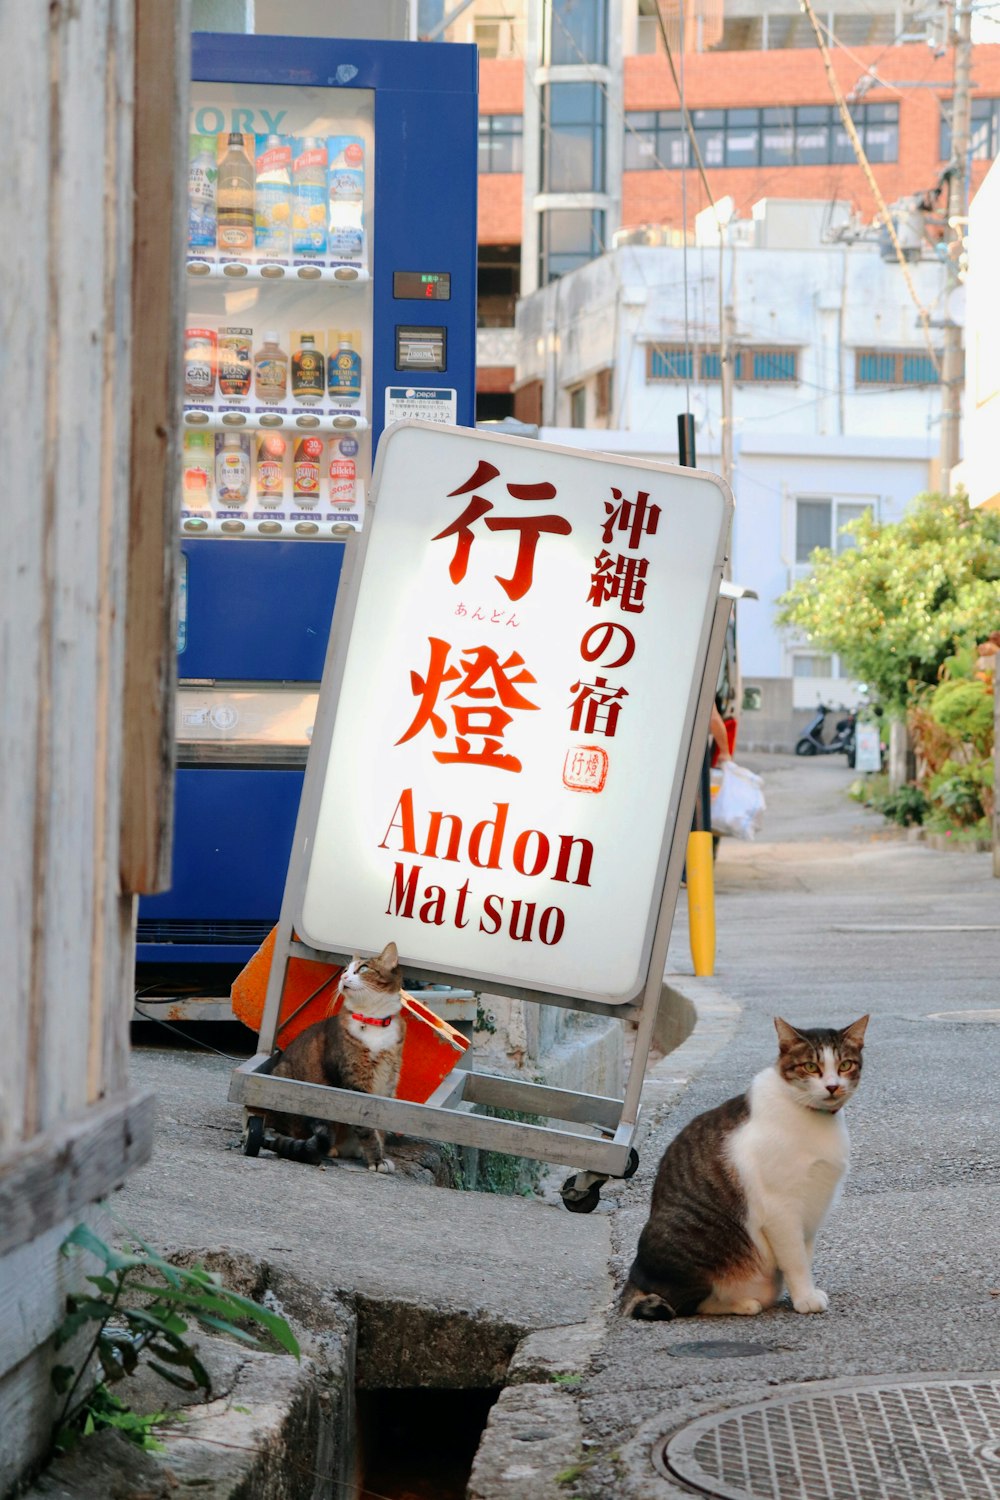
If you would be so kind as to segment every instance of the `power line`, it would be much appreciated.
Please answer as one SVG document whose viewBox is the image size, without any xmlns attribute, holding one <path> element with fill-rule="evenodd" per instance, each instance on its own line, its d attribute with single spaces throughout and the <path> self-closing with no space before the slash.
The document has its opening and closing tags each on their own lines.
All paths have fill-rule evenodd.
<svg viewBox="0 0 1000 1500">
<path fill-rule="evenodd" d="M 911 298 L 919 314 L 929 354 L 935 370 L 940 377 L 940 362 L 932 338 L 929 313 L 919 297 L 900 244 L 893 220 L 877 182 L 836 77 L 821 28 L 810 0 L 800 0 L 801 6 L 811 23 L 822 58 L 828 82 L 856 157 L 864 173 L 891 242 Z"/>
</svg>

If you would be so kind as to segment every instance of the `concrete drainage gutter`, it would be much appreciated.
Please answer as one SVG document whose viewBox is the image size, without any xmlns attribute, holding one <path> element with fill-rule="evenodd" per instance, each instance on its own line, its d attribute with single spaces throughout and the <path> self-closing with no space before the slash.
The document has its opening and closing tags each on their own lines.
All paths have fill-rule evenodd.
<svg viewBox="0 0 1000 1500">
<path fill-rule="evenodd" d="M 184 1406 L 179 1419 L 157 1431 L 166 1451 L 147 1454 L 111 1431 L 98 1435 L 54 1463 L 26 1493 L 26 1500 L 232 1500 L 351 1500 L 359 1490 L 355 1391 L 359 1389 L 500 1389 L 476 1455 L 468 1488 L 468 1500 L 566 1500 L 574 1494 L 573 1477 L 586 1466 L 576 1396 L 583 1372 L 599 1348 L 606 1324 L 603 1312 L 589 1322 L 537 1331 L 467 1313 L 366 1297 L 333 1297 L 279 1273 L 262 1260 L 232 1252 L 189 1250 L 175 1257 L 219 1270 L 228 1286 L 268 1302 L 289 1319 L 300 1341 L 304 1358 L 250 1350 L 223 1339 L 199 1339 L 202 1357 L 213 1378 L 213 1401 Z M 665 1054 L 648 1072 L 639 1145 L 733 1031 L 740 1009 L 702 980 L 666 983 L 655 1042 Z M 136 1376 L 124 1393 L 135 1410 L 148 1413 L 184 1400 L 152 1376 Z M 594 1044 L 613 1073 L 617 1062 L 603 1036 L 551 1037 L 568 1045 L 576 1063 Z"/>
</svg>

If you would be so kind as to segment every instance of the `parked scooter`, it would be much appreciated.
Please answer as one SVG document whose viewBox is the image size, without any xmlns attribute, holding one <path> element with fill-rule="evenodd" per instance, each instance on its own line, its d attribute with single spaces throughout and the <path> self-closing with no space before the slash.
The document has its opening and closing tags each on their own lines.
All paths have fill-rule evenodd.
<svg viewBox="0 0 1000 1500">
<path fill-rule="evenodd" d="M 849 766 L 853 766 L 855 754 L 855 733 L 857 718 L 856 710 L 845 710 L 842 718 L 836 721 L 831 739 L 824 739 L 823 732 L 827 716 L 836 711 L 830 706 L 820 703 L 813 718 L 803 731 L 795 746 L 795 755 L 808 756 L 843 753 L 847 756 Z"/>
</svg>

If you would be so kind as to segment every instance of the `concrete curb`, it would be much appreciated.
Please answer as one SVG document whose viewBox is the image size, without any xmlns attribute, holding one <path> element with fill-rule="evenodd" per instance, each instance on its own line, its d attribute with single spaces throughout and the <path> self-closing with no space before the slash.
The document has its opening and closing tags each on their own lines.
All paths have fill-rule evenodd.
<svg viewBox="0 0 1000 1500">
<path fill-rule="evenodd" d="M 576 1398 L 587 1367 L 599 1355 L 613 1311 L 609 1308 L 587 1323 L 556 1327 L 529 1335 L 519 1345 L 507 1373 L 508 1382 L 492 1410 L 476 1455 L 467 1500 L 573 1500 L 590 1464 Z M 648 1071 L 643 1090 L 637 1146 L 639 1153 L 691 1083 L 733 1036 L 743 1008 L 710 981 L 669 973 L 663 985 L 669 1008 L 657 1018 L 657 1041 L 671 1049 Z M 640 1168 L 644 1175 L 654 1176 L 656 1163 L 644 1163 Z M 609 1183 L 608 1201 L 614 1201 L 616 1188 Z"/>
</svg>

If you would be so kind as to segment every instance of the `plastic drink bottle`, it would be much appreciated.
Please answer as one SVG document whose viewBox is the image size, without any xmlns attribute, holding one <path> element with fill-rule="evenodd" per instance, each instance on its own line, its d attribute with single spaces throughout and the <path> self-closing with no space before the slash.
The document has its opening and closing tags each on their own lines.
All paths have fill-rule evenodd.
<svg viewBox="0 0 1000 1500">
<path fill-rule="evenodd" d="M 325 384 L 324 355 L 316 346 L 314 334 L 303 332 L 300 337 L 300 346 L 293 352 L 291 384 L 294 400 L 312 402 L 323 398 Z"/>
<path fill-rule="evenodd" d="M 215 248 L 217 234 L 216 197 L 218 173 L 216 139 L 209 135 L 191 135 L 189 139 L 189 217 L 188 242 L 190 251 L 201 252 Z"/>
<path fill-rule="evenodd" d="M 259 139 L 256 160 L 255 208 L 255 237 L 257 250 L 270 255 L 288 256 L 291 245 L 291 179 L 292 151 L 290 142 L 278 134 Z"/>
<path fill-rule="evenodd" d="M 288 356 L 279 344 L 279 334 L 275 331 L 266 331 L 263 344 L 257 351 L 254 358 L 254 378 L 256 398 L 261 401 L 281 402 L 286 399 L 288 384 Z"/>
<path fill-rule="evenodd" d="M 250 461 L 245 438 L 240 433 L 228 432 L 224 434 L 222 446 L 216 452 L 216 482 L 217 498 L 220 503 L 233 506 L 243 506 L 249 493 L 250 481 Z"/>
<path fill-rule="evenodd" d="M 201 430 L 190 430 L 185 432 L 183 446 L 184 450 L 182 483 L 183 503 L 186 508 L 201 510 L 207 509 L 211 500 L 212 444 L 210 434 Z"/>
<path fill-rule="evenodd" d="M 329 160 L 328 189 L 328 250 L 331 261 L 341 264 L 361 265 L 364 257 L 363 203 L 364 195 L 364 147 L 362 139 L 356 136 L 332 136 L 327 141 Z"/>
<path fill-rule="evenodd" d="M 320 493 L 320 462 L 323 451 L 323 440 L 317 436 L 300 437 L 296 442 L 293 458 L 293 496 L 297 505 L 313 505 L 317 503 Z"/>
<path fill-rule="evenodd" d="M 219 165 L 217 185 L 217 243 L 220 251 L 235 254 L 244 254 L 252 251 L 254 244 L 254 167 L 247 153 L 243 135 L 239 132 L 230 132 L 227 149 Z"/>
<path fill-rule="evenodd" d="M 336 354 L 331 353 L 328 363 L 328 389 L 331 397 L 359 400 L 361 395 L 361 356 L 354 348 L 350 337 L 342 337 L 339 342 L 339 347 Z"/>
<path fill-rule="evenodd" d="M 257 446 L 256 479 L 256 498 L 259 503 L 272 507 L 280 504 L 284 494 L 284 461 L 287 448 L 286 439 L 279 433 L 264 433 L 259 436 Z"/>
<path fill-rule="evenodd" d="M 354 505 L 356 496 L 356 456 L 359 444 L 354 437 L 334 438 L 330 441 L 329 458 L 329 497 L 331 504 L 346 505 Z"/>
<path fill-rule="evenodd" d="M 301 149 L 295 158 L 293 167 L 292 216 L 292 248 L 295 253 L 316 256 L 325 255 L 327 248 L 327 169 L 328 154 L 325 142 L 316 137 L 305 137 L 301 143 Z"/>
</svg>

